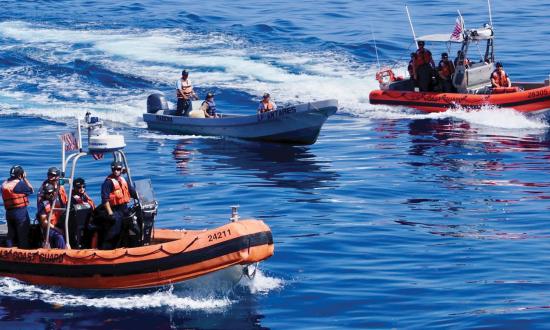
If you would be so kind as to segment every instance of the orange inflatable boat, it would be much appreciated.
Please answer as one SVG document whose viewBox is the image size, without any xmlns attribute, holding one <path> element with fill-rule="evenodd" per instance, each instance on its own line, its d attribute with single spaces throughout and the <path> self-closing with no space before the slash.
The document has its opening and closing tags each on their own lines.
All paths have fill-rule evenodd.
<svg viewBox="0 0 550 330">
<path fill-rule="evenodd" d="M 155 229 L 151 245 L 132 248 L 122 248 L 110 250 L 83 249 L 79 250 L 61 249 L 44 249 L 26 250 L 15 248 L 0 248 L 0 276 L 11 277 L 34 284 L 86 289 L 131 289 L 153 287 L 172 284 L 194 278 L 233 266 L 247 267 L 270 257 L 274 250 L 272 235 L 270 229 L 264 222 L 257 220 L 240 220 L 211 230 L 195 231 L 183 231 L 163 229 Z"/>
<path fill-rule="evenodd" d="M 532 83 L 518 83 L 513 87 L 503 91 L 497 90 L 489 94 L 444 93 L 388 90 L 375 90 L 370 93 L 369 98 L 371 104 L 380 104 L 396 106 L 404 106 L 414 108 L 426 112 L 442 112 L 452 108 L 461 107 L 469 109 L 477 109 L 487 105 L 493 105 L 504 108 L 511 108 L 524 113 L 533 113 L 550 110 L 550 87 L 542 83 L 538 84 Z"/>
<path fill-rule="evenodd" d="M 37 249 L 8 248 L 3 242 L 7 237 L 7 225 L 0 225 L 0 276 L 15 278 L 32 284 L 85 289 L 135 289 L 162 286 L 184 281 L 223 270 L 232 275 L 232 279 L 238 280 L 242 275 L 253 276 L 258 262 L 263 261 L 273 255 L 274 248 L 271 230 L 262 220 L 239 220 L 236 206 L 232 206 L 231 223 L 209 230 L 181 230 L 155 229 L 154 225 L 158 204 L 155 199 L 150 180 L 133 181 L 130 172 L 130 168 L 123 150 L 125 143 L 123 135 L 109 134 L 99 119 L 87 113 L 84 126 L 88 131 L 88 152 L 84 151 L 81 141 L 76 141 L 77 149 L 68 156 L 63 152 L 60 184 L 69 184 L 68 195 L 72 197 L 77 162 L 82 157 L 92 157 L 97 153 L 112 153 L 115 160 L 123 164 L 127 183 L 135 189 L 133 204 L 124 218 L 116 249 L 97 250 L 97 241 L 113 224 L 105 223 L 98 206 L 93 212 L 91 206 L 82 204 L 74 205 L 73 198 L 69 198 L 66 207 L 54 209 L 64 213 L 56 224 L 51 221 L 54 208 L 51 209 L 46 223 L 31 226 L 33 235 L 29 235 L 30 246 L 43 246 Z M 55 225 L 56 230 L 64 233 L 65 249 L 50 248 L 48 231 Z M 86 234 L 92 234 L 96 239 L 96 243 L 85 240 Z M 64 138 L 62 149 L 66 151 Z M 81 126 L 80 120 L 78 126 L 80 132 Z"/>
<path fill-rule="evenodd" d="M 409 78 L 398 77 L 388 68 L 379 71 L 376 76 L 381 88 L 370 92 L 369 99 L 371 104 L 378 104 L 410 107 L 426 112 L 442 112 L 453 108 L 462 107 L 468 109 L 478 109 L 484 106 L 490 105 L 502 108 L 511 108 L 524 113 L 534 113 L 550 110 L 550 80 L 539 83 L 510 83 L 507 74 L 505 82 L 496 80 L 498 67 L 503 65 L 495 61 L 494 46 L 494 32 L 491 24 L 486 24 L 482 27 L 475 29 L 464 29 L 459 20 L 453 34 L 433 34 L 415 37 L 415 41 L 444 45 L 441 62 L 447 67 L 451 67 L 451 72 L 447 71 L 448 77 L 443 80 L 444 74 L 443 68 L 438 73 L 438 66 L 433 65 L 438 59 L 434 57 L 432 62 L 418 55 L 420 50 L 412 54 L 414 58 L 409 65 Z M 453 44 L 460 44 L 456 60 L 452 61 L 447 58 Z M 470 48 L 485 50 L 485 52 L 469 52 Z M 504 87 L 494 87 L 500 84 L 507 85 Z"/>
</svg>

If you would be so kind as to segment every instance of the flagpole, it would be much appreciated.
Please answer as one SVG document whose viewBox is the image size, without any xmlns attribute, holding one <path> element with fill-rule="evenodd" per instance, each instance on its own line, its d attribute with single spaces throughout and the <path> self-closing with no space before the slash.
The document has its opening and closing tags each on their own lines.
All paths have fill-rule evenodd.
<svg viewBox="0 0 550 330">
<path fill-rule="evenodd" d="M 412 31 L 414 42 L 415 40 L 415 44 L 417 43 L 417 39 L 416 36 L 412 22 L 409 11 L 408 6 L 405 6 L 406 10 L 406 11 L 410 25 Z"/>
<path fill-rule="evenodd" d="M 65 156 L 66 158 L 65 151 L 65 142 L 62 138 L 62 165 L 61 163 L 62 173 L 66 172 L 65 171 Z"/>
<path fill-rule="evenodd" d="M 77 124 L 78 122 L 77 128 L 78 140 L 78 146 L 79 152 L 82 152 L 82 147 L 81 130 L 81 124 L 79 119 L 77 119 Z"/>
</svg>

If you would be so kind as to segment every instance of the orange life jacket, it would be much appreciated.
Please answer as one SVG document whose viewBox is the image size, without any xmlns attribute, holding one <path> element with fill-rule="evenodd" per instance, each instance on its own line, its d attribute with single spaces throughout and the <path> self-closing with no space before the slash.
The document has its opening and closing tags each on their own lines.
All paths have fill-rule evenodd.
<svg viewBox="0 0 550 330">
<path fill-rule="evenodd" d="M 503 69 L 501 73 L 500 74 L 498 70 L 496 70 L 492 73 L 492 77 L 494 80 L 494 87 L 508 87 L 508 77 L 504 70 Z"/>
<path fill-rule="evenodd" d="M 63 210 L 54 210 L 50 219 L 50 223 L 55 226 L 56 226 L 59 221 L 59 220 L 63 214 Z M 44 210 L 44 211 L 47 217 L 48 216 L 51 210 L 51 202 L 49 201 L 45 201 Z M 54 208 L 61 208 L 61 205 L 57 199 L 56 199 Z"/>
<path fill-rule="evenodd" d="M 274 108 L 273 102 L 269 101 L 262 100 L 261 103 L 263 106 L 262 112 L 272 111 Z"/>
<path fill-rule="evenodd" d="M 415 64 L 415 68 L 417 68 L 422 65 L 426 64 L 430 64 L 432 61 L 432 56 L 430 51 L 424 48 L 423 49 L 419 49 L 416 51 Z"/>
<path fill-rule="evenodd" d="M 16 179 L 12 180 L 6 180 L 2 185 L 2 196 L 4 203 L 5 210 L 9 210 L 22 207 L 28 206 L 29 204 L 28 198 L 26 194 L 19 194 L 14 192 L 15 186 L 22 180 Z"/>
<path fill-rule="evenodd" d="M 117 178 L 111 175 L 106 178 L 111 181 L 113 186 L 113 190 L 109 195 L 109 204 L 112 206 L 121 205 L 125 204 L 129 202 L 131 198 L 128 185 L 125 179 L 121 175 Z"/>
<path fill-rule="evenodd" d="M 192 86 L 188 79 L 186 80 L 181 80 L 182 90 L 183 88 L 183 95 L 182 92 L 179 88 L 177 88 L 176 93 L 177 98 L 182 98 L 187 99 L 191 96 L 193 91 Z"/>
<path fill-rule="evenodd" d="M 74 204 L 89 204 L 92 209 L 96 208 L 95 207 L 95 205 L 92 199 L 85 193 L 84 192 L 84 197 L 85 195 L 87 199 L 85 202 L 84 200 L 80 195 L 76 194 L 74 194 L 72 198 L 73 198 Z"/>
<path fill-rule="evenodd" d="M 450 78 L 451 76 L 454 72 L 454 68 L 450 61 L 441 60 L 439 64 L 439 73 L 446 78 Z"/>
</svg>

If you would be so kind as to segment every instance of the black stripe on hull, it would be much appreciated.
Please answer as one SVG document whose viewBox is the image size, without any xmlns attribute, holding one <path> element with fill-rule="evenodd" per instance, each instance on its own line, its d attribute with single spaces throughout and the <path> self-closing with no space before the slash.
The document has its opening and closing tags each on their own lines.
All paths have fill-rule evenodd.
<svg viewBox="0 0 550 330">
<path fill-rule="evenodd" d="M 216 258 L 228 254 L 252 247 L 264 245 L 273 244 L 272 232 L 266 231 L 232 239 L 218 244 L 192 251 L 156 259 L 150 260 L 132 262 L 95 265 L 83 265 L 45 264 L 37 264 L 7 261 L 0 261 L 0 273 L 5 274 L 47 276 L 67 278 L 90 277 L 94 276 L 109 277 L 132 275 L 144 274 L 167 270 L 190 265 Z"/>
<path fill-rule="evenodd" d="M 370 103 L 373 104 L 394 105 L 416 107 L 448 108 L 456 107 L 454 103 L 440 103 L 418 102 L 397 100 L 377 99 L 370 99 Z M 494 105 L 501 107 L 513 107 L 525 105 L 542 102 L 550 101 L 550 96 L 546 96 L 538 98 L 506 103 L 496 104 L 489 104 Z M 461 105 L 468 108 L 478 109 L 487 104 L 480 105 Z"/>
</svg>

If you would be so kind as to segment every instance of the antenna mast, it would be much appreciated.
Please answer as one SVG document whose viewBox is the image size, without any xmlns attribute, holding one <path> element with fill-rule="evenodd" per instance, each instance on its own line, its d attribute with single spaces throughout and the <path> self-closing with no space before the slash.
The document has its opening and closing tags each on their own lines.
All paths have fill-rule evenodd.
<svg viewBox="0 0 550 330">
<path fill-rule="evenodd" d="M 379 72 L 381 69 L 377 47 L 376 41 L 373 29 L 372 28 L 372 23 L 370 27 L 371 28 L 371 32 L 374 43 L 375 50 L 377 63 L 378 69 Z"/>
<path fill-rule="evenodd" d="M 408 6 L 405 6 L 408 18 L 412 32 L 414 41 L 415 41 L 415 45 L 417 43 L 417 39 L 416 36 L 412 22 L 408 8 Z"/>
<path fill-rule="evenodd" d="M 489 16 L 491 28 L 493 28 L 492 13 L 491 7 L 491 3 L 490 0 L 487 0 L 489 13 Z"/>
</svg>

